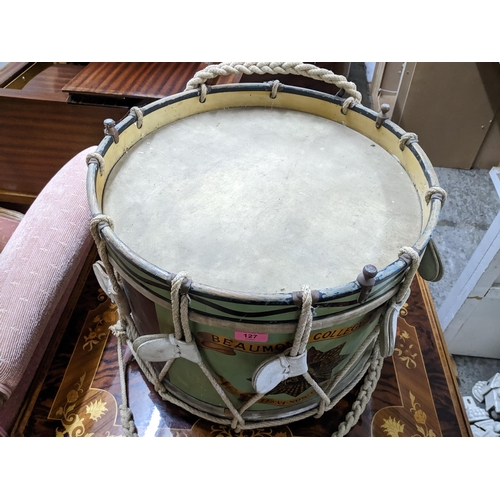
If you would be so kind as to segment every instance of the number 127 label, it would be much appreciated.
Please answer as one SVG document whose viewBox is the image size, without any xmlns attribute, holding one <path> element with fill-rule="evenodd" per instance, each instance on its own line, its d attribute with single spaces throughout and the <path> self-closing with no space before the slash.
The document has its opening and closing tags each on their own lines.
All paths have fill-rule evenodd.
<svg viewBox="0 0 500 500">
<path fill-rule="evenodd" d="M 261 342 L 267 342 L 268 340 L 268 334 L 266 333 L 260 333 L 241 331 L 235 331 L 235 339 L 240 340 L 246 341 Z"/>
</svg>

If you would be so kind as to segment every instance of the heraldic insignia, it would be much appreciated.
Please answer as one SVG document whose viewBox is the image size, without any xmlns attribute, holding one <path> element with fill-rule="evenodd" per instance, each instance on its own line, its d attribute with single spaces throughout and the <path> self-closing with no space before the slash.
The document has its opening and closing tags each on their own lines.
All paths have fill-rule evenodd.
<svg viewBox="0 0 500 500">
<path fill-rule="evenodd" d="M 307 355 L 308 370 L 313 379 L 319 384 L 330 379 L 332 370 L 348 356 L 340 354 L 345 343 L 344 343 L 328 351 L 323 352 L 312 347 L 308 350 Z M 267 394 L 287 394 L 294 397 L 298 396 L 310 387 L 309 383 L 301 376 L 292 377 L 280 383 L 271 391 Z"/>
</svg>

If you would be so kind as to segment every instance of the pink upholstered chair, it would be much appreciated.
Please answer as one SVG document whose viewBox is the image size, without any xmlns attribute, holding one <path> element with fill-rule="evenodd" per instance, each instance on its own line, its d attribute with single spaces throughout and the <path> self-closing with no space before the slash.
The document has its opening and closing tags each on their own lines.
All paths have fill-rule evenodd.
<svg viewBox="0 0 500 500">
<path fill-rule="evenodd" d="M 0 254 L 0 435 L 9 436 L 30 385 L 64 309 L 68 298 L 92 246 L 92 240 L 89 229 L 90 214 L 86 194 L 86 155 L 96 148 L 92 147 L 78 154 L 63 167 L 45 187 L 20 222 Z"/>
<path fill-rule="evenodd" d="M 0 206 L 0 253 L 7 243 L 22 219 L 23 214 L 12 210 L 5 209 Z"/>
</svg>

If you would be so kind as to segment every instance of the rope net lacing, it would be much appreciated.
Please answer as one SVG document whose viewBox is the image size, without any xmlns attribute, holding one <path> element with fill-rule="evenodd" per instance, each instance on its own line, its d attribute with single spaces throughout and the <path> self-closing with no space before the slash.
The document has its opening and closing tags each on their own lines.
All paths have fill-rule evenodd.
<svg viewBox="0 0 500 500">
<path fill-rule="evenodd" d="M 189 412 L 213 422 L 229 426 L 237 432 L 244 430 L 284 425 L 313 416 L 318 418 L 331 409 L 364 377 L 364 381 L 350 410 L 341 424 L 332 436 L 338 437 L 346 435 L 359 419 L 369 401 L 379 379 L 384 358 L 381 356 L 378 341 L 380 327 L 376 326 L 353 355 L 347 364 L 331 379 L 321 387 L 306 370 L 303 376 L 321 399 L 318 407 L 293 416 L 264 421 L 245 421 L 244 412 L 261 399 L 265 394 L 257 393 L 238 410 L 234 406 L 217 380 L 210 371 L 200 356 L 194 356 L 195 361 L 219 395 L 233 418 L 218 417 L 193 407 L 172 394 L 163 381 L 175 359 L 168 359 L 159 373 L 150 362 L 142 360 L 134 348 L 134 342 L 139 336 L 132 319 L 129 306 L 119 279 L 108 258 L 105 244 L 99 229 L 99 225 L 113 227 L 112 219 L 100 214 L 91 221 L 91 231 L 96 243 L 99 254 L 112 285 L 112 298 L 116 302 L 120 320 L 111 329 L 117 340 L 117 345 L 120 375 L 122 383 L 122 403 L 119 409 L 125 436 L 137 436 L 137 432 L 127 400 L 126 387 L 126 372 L 123 362 L 122 345 L 126 343 L 134 356 L 141 369 L 163 399 L 181 407 Z M 175 340 L 197 349 L 189 324 L 189 293 L 181 293 L 182 284 L 189 278 L 184 271 L 175 276 L 171 284 L 171 298 Z M 292 346 L 287 355 L 291 357 L 301 356 L 305 353 L 313 321 L 314 310 L 311 289 L 307 286 L 302 287 L 301 310 Z M 406 274 L 395 297 L 396 302 L 407 298 L 407 293 L 418 267 L 420 260 L 419 254 L 412 247 L 403 247 L 400 252 L 410 263 Z M 371 348 L 370 357 L 352 381 L 331 400 L 329 396 L 359 360 Z"/>
<path fill-rule="evenodd" d="M 332 379 L 321 387 L 307 371 L 303 376 L 319 396 L 320 402 L 318 407 L 293 416 L 260 421 L 246 421 L 244 417 L 245 411 L 262 398 L 265 394 L 256 394 L 240 408 L 236 409 L 217 380 L 200 357 L 195 359 L 198 365 L 219 395 L 231 414 L 232 418 L 219 417 L 193 407 L 172 394 L 164 382 L 166 376 L 175 359 L 169 359 L 158 373 L 151 363 L 142 359 L 134 348 L 134 342 L 139 336 L 130 313 L 130 309 L 118 276 L 108 258 L 106 248 L 99 229 L 99 225 L 112 227 L 112 221 L 108 216 L 99 215 L 91 221 L 91 230 L 101 259 L 112 284 L 112 299 L 116 302 L 120 320 L 111 329 L 117 340 L 117 345 L 120 374 L 122 385 L 122 403 L 119 409 L 125 436 L 138 436 L 128 403 L 126 389 L 126 372 L 123 362 L 122 348 L 125 342 L 132 353 L 142 371 L 162 398 L 200 417 L 216 423 L 229 426 L 237 432 L 244 430 L 288 424 L 312 416 L 319 417 L 332 408 L 365 376 L 364 382 L 350 411 L 334 435 L 343 436 L 354 426 L 369 400 L 378 380 L 383 361 L 378 346 L 379 326 L 376 327 L 354 354 L 347 365 Z M 189 324 L 189 293 L 181 293 L 182 283 L 189 277 L 183 272 L 177 274 L 172 281 L 171 290 L 172 313 L 175 339 L 189 345 L 196 346 Z M 314 313 L 311 291 L 307 285 L 302 288 L 302 300 L 301 309 L 293 344 L 288 355 L 292 357 L 303 355 L 306 350 Z M 371 352 L 361 369 L 343 390 L 332 400 L 329 396 L 352 367 L 371 348 Z"/>
</svg>

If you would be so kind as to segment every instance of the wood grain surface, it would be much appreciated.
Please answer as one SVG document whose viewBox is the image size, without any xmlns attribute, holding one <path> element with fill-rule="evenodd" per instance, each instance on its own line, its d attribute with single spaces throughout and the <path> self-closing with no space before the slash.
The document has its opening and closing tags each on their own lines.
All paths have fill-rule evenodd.
<svg viewBox="0 0 500 500">
<path fill-rule="evenodd" d="M 181 92 L 185 89 L 187 81 L 201 68 L 205 67 L 205 63 L 193 62 L 102 62 L 100 63 L 90 63 L 62 88 L 64 92 L 79 94 L 97 94 L 105 96 L 136 97 L 152 98 L 156 99 Z"/>
<path fill-rule="evenodd" d="M 0 201 L 30 205 L 42 189 L 61 167 L 75 155 L 87 147 L 99 144 L 103 137 L 103 121 L 110 117 L 117 122 L 127 115 L 130 107 L 184 90 L 187 81 L 194 75 L 201 63 L 91 63 L 87 65 L 75 64 L 53 64 L 38 73 L 35 69 L 30 69 L 32 76 L 13 88 L 0 86 Z M 34 63 L 20 63 L 3 70 L 0 80 L 8 81 Z"/>
</svg>

